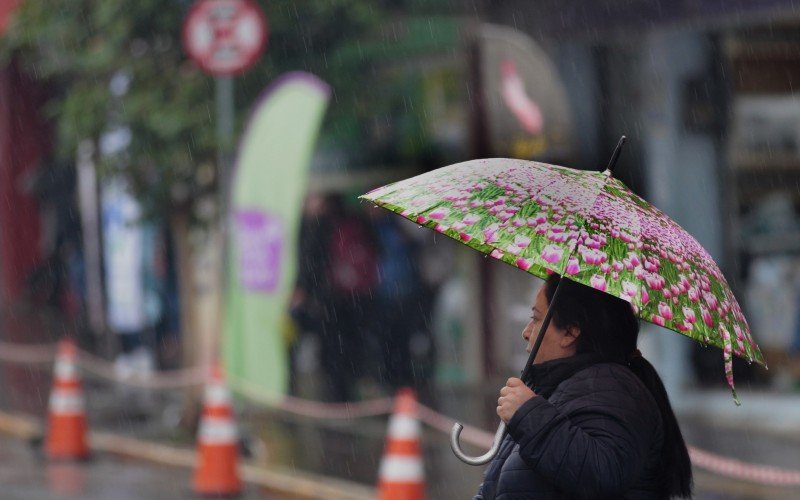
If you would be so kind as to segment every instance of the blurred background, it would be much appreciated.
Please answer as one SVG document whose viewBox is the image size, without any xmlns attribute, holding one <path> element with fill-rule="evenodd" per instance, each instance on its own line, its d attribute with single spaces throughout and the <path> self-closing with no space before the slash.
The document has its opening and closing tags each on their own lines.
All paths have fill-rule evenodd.
<svg viewBox="0 0 800 500">
<path fill-rule="evenodd" d="M 70 336 L 84 353 L 88 420 L 93 427 L 147 440 L 190 447 L 197 424 L 202 380 L 189 376 L 215 358 L 223 326 L 225 240 L 231 236 L 220 220 L 247 128 L 265 88 L 287 72 L 310 72 L 331 87 L 326 112 L 298 174 L 278 164 L 264 165 L 263 196 L 268 199 L 285 186 L 299 183 L 303 195 L 285 207 L 290 221 L 290 287 L 277 299 L 283 312 L 259 334 L 276 336 L 287 379 L 277 390 L 307 401 L 363 403 L 390 396 L 400 387 L 414 387 L 423 405 L 489 431 L 497 424 L 493 400 L 506 378 L 519 372 L 526 358 L 520 335 L 540 281 L 355 199 L 369 189 L 453 163 L 480 157 L 521 158 L 601 171 L 622 134 L 630 139 L 617 167 L 618 177 L 692 233 L 720 265 L 744 310 L 770 370 L 736 360 L 734 371 L 743 405 L 736 408 L 724 381 L 722 352 L 643 323 L 642 351 L 659 369 L 691 445 L 753 465 L 800 471 L 800 105 L 793 88 L 800 83 L 800 14 L 792 1 L 362 0 L 252 2 L 263 15 L 264 48 L 254 49 L 239 71 L 213 74 L 189 55 L 186 23 L 193 1 L 0 0 L 0 404 L 5 411 L 39 420 L 46 415 L 53 341 Z M 292 413 L 268 382 L 236 391 L 244 455 L 253 461 L 374 486 L 385 433 L 385 416 L 337 419 Z M 121 492 L 152 488 L 152 496 L 189 490 L 156 468 L 105 459 L 70 471 L 79 478 L 63 491 L 52 485 L 46 463 L 4 437 L 4 465 L 34 460 L 13 491 L 26 498 L 67 496 L 109 498 L 103 466 L 119 472 Z M 445 434 L 426 427 L 423 444 L 429 498 L 464 498 L 476 491 L 482 469 L 462 465 L 449 451 Z M 697 467 L 697 495 L 702 498 L 785 498 L 798 491 L 763 479 L 733 477 Z"/>
</svg>

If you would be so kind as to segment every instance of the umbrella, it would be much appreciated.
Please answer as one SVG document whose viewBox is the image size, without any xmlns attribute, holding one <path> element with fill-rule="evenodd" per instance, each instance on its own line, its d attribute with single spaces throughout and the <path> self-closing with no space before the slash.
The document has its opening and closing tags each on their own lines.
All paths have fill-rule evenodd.
<svg viewBox="0 0 800 500">
<path fill-rule="evenodd" d="M 473 160 L 448 166 L 373 190 L 362 198 L 457 240 L 481 252 L 541 278 L 555 273 L 628 301 L 639 318 L 685 335 L 707 345 L 713 345 L 722 349 L 726 377 L 737 403 L 732 368 L 732 355 L 764 365 L 763 356 L 753 340 L 745 317 L 722 273 L 707 251 L 679 225 L 613 177 L 612 170 L 624 142 L 623 136 L 606 171 L 587 171 L 530 161 L 498 158 Z M 523 381 L 534 358 L 550 316 L 549 310 L 523 373 Z M 494 441 L 497 447 L 504 431 L 502 423 Z M 486 462 L 487 455 L 465 462 L 478 464 Z M 464 460 L 456 449 L 458 430 L 454 428 L 454 451 Z"/>
</svg>

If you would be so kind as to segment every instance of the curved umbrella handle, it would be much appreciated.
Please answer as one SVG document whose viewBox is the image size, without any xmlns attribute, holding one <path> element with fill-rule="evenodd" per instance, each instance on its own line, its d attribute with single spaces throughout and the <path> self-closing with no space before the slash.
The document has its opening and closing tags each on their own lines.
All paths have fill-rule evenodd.
<svg viewBox="0 0 800 500">
<path fill-rule="evenodd" d="M 459 459 L 467 464 L 476 466 L 485 464 L 492 460 L 498 453 L 504 436 L 506 431 L 506 425 L 502 420 L 495 434 L 493 443 L 491 447 L 485 454 L 475 457 L 471 457 L 465 454 L 461 447 L 459 440 L 460 435 L 464 426 L 460 423 L 455 423 L 450 434 L 450 442 L 452 450 Z"/>
</svg>

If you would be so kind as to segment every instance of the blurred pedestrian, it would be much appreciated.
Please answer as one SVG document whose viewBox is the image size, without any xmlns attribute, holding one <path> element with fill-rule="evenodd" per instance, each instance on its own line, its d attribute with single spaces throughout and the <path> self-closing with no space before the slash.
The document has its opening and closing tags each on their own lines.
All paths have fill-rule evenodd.
<svg viewBox="0 0 800 500">
<path fill-rule="evenodd" d="M 566 279 L 561 285 L 551 321 L 532 367 L 530 388 L 518 378 L 511 378 L 501 390 L 496 412 L 507 425 L 508 432 L 497 455 L 488 467 L 475 500 L 502 498 L 650 498 L 690 497 L 692 484 L 691 462 L 681 432 L 661 380 L 653 367 L 637 350 L 639 325 L 629 302 Z M 561 277 L 553 274 L 538 293 L 531 318 L 522 335 L 530 352 Z"/>
<path fill-rule="evenodd" d="M 324 328 L 326 312 L 325 305 L 330 297 L 329 287 L 324 283 L 328 261 L 326 254 L 325 242 L 329 233 L 332 229 L 326 215 L 327 207 L 325 196 L 319 193 L 310 193 L 305 200 L 300 226 L 298 248 L 298 264 L 297 279 L 290 306 L 290 314 L 296 325 L 299 334 L 290 345 L 290 393 L 300 395 L 299 381 L 302 353 L 310 345 L 315 348 L 318 344 Z M 308 366 L 309 371 L 315 367 Z"/>
<path fill-rule="evenodd" d="M 358 380 L 363 375 L 366 355 L 363 348 L 367 335 L 368 315 L 372 309 L 372 296 L 378 280 L 375 241 L 371 229 L 361 216 L 345 208 L 340 196 L 332 195 L 322 201 L 312 200 L 311 212 L 307 214 L 301 234 L 301 263 L 294 305 L 293 316 L 304 323 L 304 327 L 318 333 L 320 338 L 320 363 L 323 373 L 322 398 L 331 401 L 351 401 L 358 398 Z"/>
<path fill-rule="evenodd" d="M 416 386 L 416 375 L 421 366 L 415 369 L 415 360 L 412 354 L 412 339 L 425 328 L 423 302 L 421 278 L 416 264 L 418 251 L 417 244 L 404 230 L 399 219 L 382 210 L 371 208 L 368 212 L 372 217 L 379 249 L 378 266 L 380 279 L 377 292 L 377 307 L 379 322 L 375 326 L 372 340 L 380 354 L 378 368 L 379 381 L 392 392 L 403 386 Z"/>
</svg>

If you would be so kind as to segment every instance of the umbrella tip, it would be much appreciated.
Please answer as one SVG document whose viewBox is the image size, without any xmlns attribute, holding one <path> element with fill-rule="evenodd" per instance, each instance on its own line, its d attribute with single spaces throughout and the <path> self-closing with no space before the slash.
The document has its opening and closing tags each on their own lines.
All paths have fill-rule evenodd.
<svg viewBox="0 0 800 500">
<path fill-rule="evenodd" d="M 623 146 L 627 140 L 627 137 L 624 135 L 622 135 L 619 140 L 615 148 L 606 170 L 607 172 L 612 173 L 618 159 L 621 153 Z"/>
</svg>

